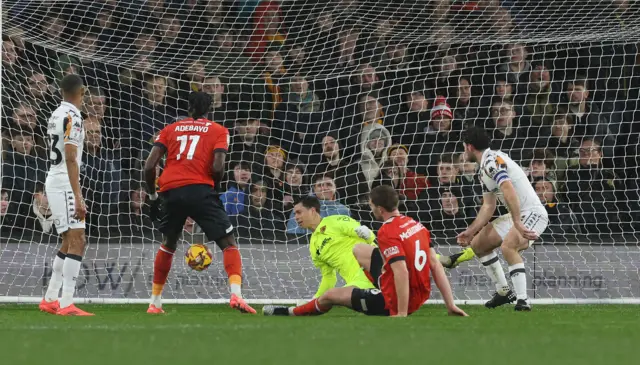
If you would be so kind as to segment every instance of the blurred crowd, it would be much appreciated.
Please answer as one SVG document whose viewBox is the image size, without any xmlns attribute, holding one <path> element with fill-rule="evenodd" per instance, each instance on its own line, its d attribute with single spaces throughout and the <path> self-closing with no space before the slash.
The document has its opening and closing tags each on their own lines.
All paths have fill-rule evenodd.
<svg viewBox="0 0 640 365">
<path fill-rule="evenodd" d="M 333 1 L 307 9 L 298 2 L 256 1 L 130 1 L 105 1 L 34 9 L 21 2 L 8 10 L 2 48 L 2 233 L 15 235 L 36 231 L 55 232 L 43 186 L 49 162 L 47 120 L 60 101 L 57 83 L 66 73 L 82 74 L 88 87 L 82 110 L 86 132 L 84 161 L 81 167 L 82 185 L 88 206 L 89 234 L 104 237 L 141 235 L 154 229 L 140 171 L 157 132 L 167 125 L 186 116 L 186 100 L 190 91 L 199 90 L 214 95 L 209 118 L 226 126 L 231 134 L 229 167 L 220 197 L 236 226 L 258 236 L 264 232 L 281 232 L 293 235 L 307 234 L 293 219 L 292 208 L 297 198 L 312 193 L 322 201 L 322 215 L 345 214 L 366 222 L 372 222 L 367 203 L 369 189 L 381 184 L 391 185 L 400 193 L 402 211 L 425 222 L 437 237 L 453 237 L 472 221 L 483 199 L 476 164 L 465 160 L 459 134 L 470 125 L 483 126 L 493 137 L 492 148 L 505 151 L 523 166 L 552 220 L 548 230 L 559 235 L 633 233 L 640 229 L 638 88 L 640 84 L 640 58 L 635 44 L 586 43 L 529 44 L 514 42 L 463 43 L 453 36 L 461 25 L 497 37 L 511 34 L 528 21 L 516 10 L 519 1 L 431 1 L 426 8 L 434 25 L 417 35 L 414 22 L 428 22 L 403 11 L 382 11 L 365 23 L 360 9 L 376 10 L 379 2 Z M 190 219 L 184 229 L 193 233 L 199 229 Z"/>
</svg>

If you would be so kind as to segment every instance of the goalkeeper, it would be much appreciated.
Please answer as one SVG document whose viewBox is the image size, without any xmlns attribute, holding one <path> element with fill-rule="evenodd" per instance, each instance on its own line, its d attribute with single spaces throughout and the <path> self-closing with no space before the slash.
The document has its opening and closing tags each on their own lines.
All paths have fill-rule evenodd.
<svg viewBox="0 0 640 365">
<path fill-rule="evenodd" d="M 310 253 L 312 261 L 316 267 L 320 269 L 322 277 L 319 287 L 313 298 L 318 298 L 328 290 L 334 288 L 337 282 L 336 272 L 344 279 L 347 287 L 354 287 L 364 289 L 376 289 L 365 273 L 353 254 L 353 247 L 359 243 L 366 243 L 374 246 L 375 235 L 368 227 L 360 225 L 356 220 L 344 215 L 334 215 L 322 218 L 320 214 L 320 202 L 315 196 L 305 196 L 294 207 L 294 216 L 299 226 L 313 231 L 310 240 Z M 273 310 L 288 310 L 288 315 L 301 315 L 307 312 L 307 307 L 315 302 L 311 302 L 294 308 L 266 306 L 262 309 L 265 315 L 274 315 Z"/>
</svg>

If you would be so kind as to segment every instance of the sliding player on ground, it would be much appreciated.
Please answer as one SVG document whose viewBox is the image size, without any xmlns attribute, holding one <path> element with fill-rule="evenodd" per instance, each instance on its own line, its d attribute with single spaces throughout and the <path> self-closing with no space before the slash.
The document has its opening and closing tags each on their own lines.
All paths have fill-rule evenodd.
<svg viewBox="0 0 640 365">
<path fill-rule="evenodd" d="M 245 303 L 241 295 L 242 272 L 241 257 L 233 233 L 233 228 L 216 191 L 215 186 L 223 177 L 226 155 L 229 145 L 229 134 L 227 129 L 220 125 L 204 118 L 209 110 L 212 100 L 209 94 L 202 92 L 194 92 L 189 95 L 189 118 L 174 123 L 164 128 L 157 137 L 154 145 L 144 167 L 146 186 L 151 200 L 156 200 L 158 196 L 156 189 L 156 167 L 163 156 L 167 156 L 164 170 L 158 182 L 163 203 L 164 214 L 159 229 L 164 235 L 164 242 L 160 247 L 155 258 L 151 301 L 147 312 L 154 314 L 163 313 L 161 295 L 171 267 L 173 257 L 187 217 L 191 217 L 203 230 L 209 241 L 215 241 L 223 253 L 223 262 L 229 281 L 231 295 L 230 306 L 242 312 L 256 314 L 255 310 Z"/>
<path fill-rule="evenodd" d="M 342 215 L 335 215 L 322 218 L 320 214 L 321 203 L 315 196 L 305 196 L 294 207 L 294 216 L 299 226 L 313 231 L 310 240 L 310 254 L 313 264 L 321 271 L 322 277 L 321 281 L 313 301 L 297 307 L 275 306 L 263 306 L 263 314 L 268 315 L 304 315 L 315 311 L 315 300 L 336 286 L 337 280 L 336 272 L 344 279 L 347 287 L 366 289 L 371 289 L 375 288 L 353 255 L 353 249 L 355 245 L 362 244 L 374 247 L 375 236 L 371 230 L 348 216 Z"/>
<path fill-rule="evenodd" d="M 378 234 L 380 249 L 367 245 L 358 245 L 353 249 L 357 253 L 368 253 L 360 264 L 373 273 L 381 269 L 380 265 L 384 265 L 379 279 L 380 289 L 363 289 L 352 287 L 347 287 L 330 289 L 321 296 L 306 305 L 305 311 L 299 315 L 318 315 L 326 313 L 334 306 L 344 306 L 368 315 L 393 316 L 404 317 L 416 311 L 429 297 L 431 289 L 430 284 L 430 272 L 433 272 L 434 279 L 443 297 L 449 313 L 453 315 L 464 316 L 468 315 L 454 304 L 450 284 L 440 263 L 433 259 L 435 252 L 429 247 L 430 237 L 428 230 L 419 223 L 408 217 L 401 215 L 398 211 L 398 194 L 392 187 L 386 185 L 373 188 L 370 197 L 370 205 L 375 218 L 385 222 Z M 373 252 L 381 252 L 385 259 L 372 259 Z"/>
<path fill-rule="evenodd" d="M 515 311 L 530 311 L 531 307 L 527 294 L 527 283 L 525 267 L 520 252 L 528 248 L 544 231 L 548 224 L 548 216 L 535 191 L 521 167 L 502 152 L 489 149 L 491 140 L 483 129 L 471 126 L 465 133 L 463 139 L 466 157 L 470 161 L 480 163 L 480 177 L 483 187 L 483 203 L 474 222 L 463 232 L 456 237 L 461 246 L 471 245 L 471 247 L 487 271 L 488 275 L 496 286 L 497 291 L 489 301 L 485 303 L 486 307 L 493 308 L 516 301 Z M 515 293 L 510 288 L 506 280 L 503 269 L 495 250 L 501 246 L 502 253 L 509 266 L 509 270 Z M 495 211 L 497 199 L 507 207 L 510 213 L 502 216 L 488 224 Z"/>
<path fill-rule="evenodd" d="M 48 313 L 69 316 L 90 316 L 94 315 L 78 308 L 72 303 L 85 245 L 85 223 L 86 207 L 81 191 L 79 174 L 82 157 L 85 133 L 80 110 L 84 96 L 84 88 L 82 78 L 74 73 L 64 77 L 60 83 L 63 102 L 53 113 L 48 122 L 48 134 L 50 141 L 49 159 L 51 164 L 45 183 L 46 192 L 57 231 L 62 237 L 62 247 L 57 253 L 52 265 L 52 275 L 45 295 L 39 306 L 40 310 Z M 58 301 L 58 294 L 62 287 L 62 295 Z"/>
</svg>

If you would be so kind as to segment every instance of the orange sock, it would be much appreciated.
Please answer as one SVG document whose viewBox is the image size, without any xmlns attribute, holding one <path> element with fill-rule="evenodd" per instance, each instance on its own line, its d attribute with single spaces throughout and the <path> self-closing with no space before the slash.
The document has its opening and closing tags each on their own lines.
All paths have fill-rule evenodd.
<svg viewBox="0 0 640 365">
<path fill-rule="evenodd" d="M 152 291 L 152 299 L 158 306 L 160 303 L 160 298 L 169 273 L 171 268 L 173 256 L 175 251 L 161 245 L 156 255 L 154 265 Z"/>
<path fill-rule="evenodd" d="M 306 316 L 321 315 L 329 311 L 332 307 L 323 307 L 318 303 L 318 299 L 313 299 L 312 301 L 296 307 L 293 310 L 293 314 L 296 316 Z"/>
<path fill-rule="evenodd" d="M 234 246 L 230 246 L 223 250 L 223 262 L 225 270 L 228 276 L 230 289 L 231 293 L 241 297 L 242 273 L 242 263 L 240 254 L 238 248 Z"/>
</svg>

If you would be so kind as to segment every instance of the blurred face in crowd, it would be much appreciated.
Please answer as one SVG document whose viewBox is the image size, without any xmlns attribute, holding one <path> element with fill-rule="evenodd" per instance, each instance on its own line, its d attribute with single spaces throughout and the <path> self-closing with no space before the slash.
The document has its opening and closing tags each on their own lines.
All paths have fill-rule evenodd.
<svg viewBox="0 0 640 365">
<path fill-rule="evenodd" d="M 468 176 L 473 175 L 477 172 L 478 166 L 478 164 L 474 162 L 469 161 L 466 156 L 466 153 L 460 153 L 458 156 L 459 171 L 461 171 L 463 175 L 467 175 Z"/>
<path fill-rule="evenodd" d="M 468 79 L 460 79 L 458 87 L 458 101 L 465 105 L 469 103 L 471 96 L 471 85 Z"/>
<path fill-rule="evenodd" d="M 571 104 L 575 105 L 580 104 L 586 101 L 589 95 L 589 92 L 584 86 L 571 83 L 567 87 L 567 96 Z"/>
<path fill-rule="evenodd" d="M 500 129 L 504 129 L 509 128 L 513 126 L 513 120 L 515 117 L 515 112 L 512 105 L 506 102 L 497 102 L 499 103 L 494 103 L 491 109 L 491 116 L 494 121 L 496 128 Z"/>
<path fill-rule="evenodd" d="M 459 206 L 457 197 L 450 192 L 444 192 L 441 196 L 441 205 L 444 213 L 451 216 L 457 214 L 459 210 Z"/>
<path fill-rule="evenodd" d="M 361 103 L 360 107 L 363 114 L 363 121 L 372 121 L 378 118 L 382 113 L 382 106 L 375 97 L 369 95 L 362 99 L 361 98 Z"/>
<path fill-rule="evenodd" d="M 28 131 L 33 131 L 37 126 L 37 114 L 33 108 L 25 104 L 21 104 L 14 110 L 13 119 L 16 124 L 21 128 Z"/>
<path fill-rule="evenodd" d="M 7 191 L 2 191 L 0 197 L 0 216 L 5 216 L 7 213 L 9 205 L 9 195 Z"/>
<path fill-rule="evenodd" d="M 387 56 L 391 63 L 396 64 L 402 63 L 404 59 L 406 56 L 406 49 L 407 51 L 406 45 L 401 44 L 397 44 L 395 45 L 391 45 L 387 47 Z"/>
<path fill-rule="evenodd" d="M 201 83 L 204 81 L 205 77 L 205 68 L 203 63 L 199 61 L 194 61 L 190 66 L 188 70 L 188 73 L 192 82 Z"/>
<path fill-rule="evenodd" d="M 98 94 L 94 95 L 89 94 L 85 94 L 85 97 L 83 105 L 83 109 L 87 115 L 93 116 L 99 119 L 103 119 L 106 109 L 106 96 Z"/>
<path fill-rule="evenodd" d="M 447 75 L 456 70 L 457 68 L 457 62 L 454 56 L 446 56 L 442 58 L 441 68 L 441 72 Z"/>
<path fill-rule="evenodd" d="M 525 47 L 521 44 L 514 44 L 509 47 L 508 52 L 511 62 L 515 63 L 524 61 L 526 59 L 527 55 Z"/>
<path fill-rule="evenodd" d="M 10 40 L 5 40 L 2 44 L 2 62 L 5 66 L 9 66 L 14 64 L 17 62 L 18 56 L 14 42 Z"/>
<path fill-rule="evenodd" d="M 235 36 L 232 32 L 226 30 L 214 36 L 219 49 L 224 52 L 231 52 L 234 50 L 235 42 L 236 41 Z"/>
<path fill-rule="evenodd" d="M 334 181 L 328 177 L 324 177 L 317 180 L 314 184 L 314 193 L 319 200 L 326 200 L 331 201 L 335 200 L 336 188 Z"/>
<path fill-rule="evenodd" d="M 566 137 L 571 135 L 572 126 L 567 117 L 565 116 L 559 116 L 554 119 L 554 123 L 552 127 L 552 135 L 559 138 Z"/>
<path fill-rule="evenodd" d="M 296 77 L 292 80 L 291 87 L 291 92 L 292 92 L 301 96 L 305 96 L 307 93 L 309 88 L 308 83 L 306 79 L 302 77 Z"/>
<path fill-rule="evenodd" d="M 276 151 L 272 151 L 268 153 L 267 153 L 265 157 L 266 161 L 266 165 L 270 168 L 274 170 L 281 170 L 284 164 L 284 160 L 282 155 L 280 152 Z"/>
<path fill-rule="evenodd" d="M 408 95 L 407 99 L 409 106 L 409 110 L 413 112 L 420 112 L 427 111 L 429 107 L 428 101 L 422 93 L 418 92 L 413 92 Z"/>
<path fill-rule="evenodd" d="M 455 182 L 459 173 L 457 166 L 455 164 L 444 162 L 439 162 L 437 171 L 440 184 L 451 184 Z"/>
<path fill-rule="evenodd" d="M 450 131 L 451 127 L 451 125 L 452 119 L 445 115 L 440 115 L 433 118 L 431 119 L 431 123 L 432 127 L 435 131 L 444 132 Z"/>
<path fill-rule="evenodd" d="M 579 162 L 581 166 L 586 167 L 593 166 L 599 166 L 602 158 L 601 149 L 600 145 L 596 142 L 591 140 L 584 140 L 579 149 Z"/>
<path fill-rule="evenodd" d="M 546 89 L 550 84 L 551 78 L 549 70 L 544 67 L 540 65 L 535 68 L 531 73 L 530 78 L 530 86 L 532 90 L 540 91 Z"/>
<path fill-rule="evenodd" d="M 530 170 L 530 174 L 533 179 L 538 178 L 545 177 L 547 173 L 547 168 L 544 162 L 545 161 L 533 160 L 530 164 L 529 168 Z"/>
<path fill-rule="evenodd" d="M 406 167 L 408 163 L 408 155 L 406 151 L 402 148 L 396 148 L 391 152 L 389 156 L 392 161 L 394 166 L 402 167 Z"/>
<path fill-rule="evenodd" d="M 49 85 L 47 80 L 44 74 L 40 73 L 34 73 L 29 77 L 28 84 L 28 89 L 31 95 L 35 98 L 41 98 L 47 95 L 49 90 Z"/>
<path fill-rule="evenodd" d="M 159 27 L 163 42 L 169 43 L 173 43 L 175 41 L 179 34 L 181 26 L 180 22 L 177 18 L 165 17 L 159 22 Z"/>
<path fill-rule="evenodd" d="M 272 34 L 276 32 L 280 27 L 281 19 L 280 21 L 280 16 L 277 10 L 273 9 L 268 9 L 264 14 L 262 19 L 262 23 L 264 24 L 266 30 Z"/>
<path fill-rule="evenodd" d="M 358 38 L 359 38 L 359 33 L 355 31 L 348 31 L 343 33 L 339 43 L 341 47 L 341 52 L 345 55 L 352 55 L 355 50 Z"/>
<path fill-rule="evenodd" d="M 213 96 L 214 100 L 221 100 L 222 96 L 224 93 L 224 85 L 221 81 L 219 77 L 215 76 L 205 78 L 202 87 L 202 91 L 209 94 Z"/>
<path fill-rule="evenodd" d="M 265 63 L 267 72 L 274 73 L 279 73 L 281 69 L 284 65 L 284 61 L 282 57 L 279 52 L 275 51 L 270 51 L 265 54 Z"/>
<path fill-rule="evenodd" d="M 551 203 L 555 201 L 555 194 L 553 185 L 550 181 L 540 180 L 535 183 L 534 187 L 536 192 L 536 193 L 542 204 Z"/>
<path fill-rule="evenodd" d="M 267 189 L 265 185 L 259 183 L 253 185 L 251 191 L 250 199 L 251 201 L 251 205 L 257 208 L 262 208 L 265 206 L 267 198 Z"/>
<path fill-rule="evenodd" d="M 295 47 L 291 48 L 287 55 L 287 57 L 291 60 L 292 60 L 295 65 L 299 65 L 301 66 L 305 64 L 307 56 L 305 51 L 304 50 L 301 46 L 293 46 Z"/>
<path fill-rule="evenodd" d="M 292 167 L 292 168 L 287 169 L 285 178 L 287 183 L 292 186 L 296 186 L 297 187 L 302 185 L 303 175 L 301 170 L 297 167 Z"/>
<path fill-rule="evenodd" d="M 379 156 L 383 154 L 387 146 L 386 145 L 386 140 L 383 138 L 374 138 L 369 140 L 367 144 L 367 148 L 376 156 Z"/>
<path fill-rule="evenodd" d="M 251 177 L 251 173 L 250 170 L 244 168 L 240 165 L 236 165 L 233 172 L 234 174 L 234 180 L 238 186 L 242 188 L 248 185 L 249 182 Z"/>
<path fill-rule="evenodd" d="M 313 208 L 307 208 L 301 203 L 299 203 L 294 206 L 294 218 L 297 224 L 302 228 L 308 229 L 312 228 L 312 226 L 316 216 L 320 213 Z"/>
<path fill-rule="evenodd" d="M 150 79 L 146 84 L 146 90 L 148 98 L 155 103 L 159 104 L 164 103 L 166 92 L 166 88 L 167 86 L 165 78 L 157 76 Z"/>
<path fill-rule="evenodd" d="M 66 24 L 65 20 L 61 18 L 54 17 L 50 17 L 41 23 L 43 27 L 43 34 L 48 35 L 52 39 L 56 39 L 60 37 L 65 28 Z"/>
<path fill-rule="evenodd" d="M 79 40 L 77 46 L 80 51 L 87 56 L 93 56 L 96 52 L 97 42 L 97 38 L 94 34 L 86 33 Z"/>
<path fill-rule="evenodd" d="M 30 155 L 34 145 L 34 140 L 31 135 L 27 135 L 21 134 L 23 135 L 17 135 L 12 139 L 11 143 L 12 149 L 16 152 L 20 154 L 26 155 Z"/>
<path fill-rule="evenodd" d="M 258 132 L 260 123 L 259 120 L 253 119 L 245 121 L 241 121 L 243 120 L 237 122 L 235 127 L 237 135 L 243 136 L 244 139 L 249 141 L 253 140 L 256 136 Z"/>
<path fill-rule="evenodd" d="M 359 80 L 360 86 L 365 89 L 371 89 L 372 87 L 378 80 L 375 69 L 370 65 L 368 64 L 360 69 Z"/>
<path fill-rule="evenodd" d="M 148 55 L 152 53 L 156 48 L 157 44 L 156 39 L 152 35 L 146 34 L 140 34 L 135 41 L 135 45 L 139 52 Z"/>
<path fill-rule="evenodd" d="M 99 123 L 92 121 L 85 121 L 84 125 L 86 136 L 85 142 L 89 150 L 95 149 L 99 149 L 101 145 L 101 137 L 102 139 L 101 131 L 101 127 Z"/>
<path fill-rule="evenodd" d="M 323 150 L 323 154 L 326 158 L 330 160 L 338 157 L 339 155 L 339 145 L 338 143 L 333 136 L 325 136 L 322 141 Z"/>
<path fill-rule="evenodd" d="M 111 24 L 112 14 L 112 12 L 108 10 L 103 8 L 100 12 L 97 17 L 99 27 L 102 28 L 109 28 Z"/>
<path fill-rule="evenodd" d="M 142 188 L 138 188 L 140 189 L 133 190 L 130 197 L 131 201 L 130 203 L 133 211 L 142 209 L 143 206 L 145 202 L 147 194 L 145 190 Z"/>
<path fill-rule="evenodd" d="M 320 32 L 329 33 L 333 27 L 333 18 L 331 13 L 327 12 L 323 13 L 321 13 L 316 19 L 316 24 Z"/>
<path fill-rule="evenodd" d="M 512 85 L 507 82 L 503 80 L 501 80 L 496 82 L 495 90 L 495 94 L 503 98 L 507 97 L 511 97 L 513 92 L 513 88 Z"/>
</svg>

